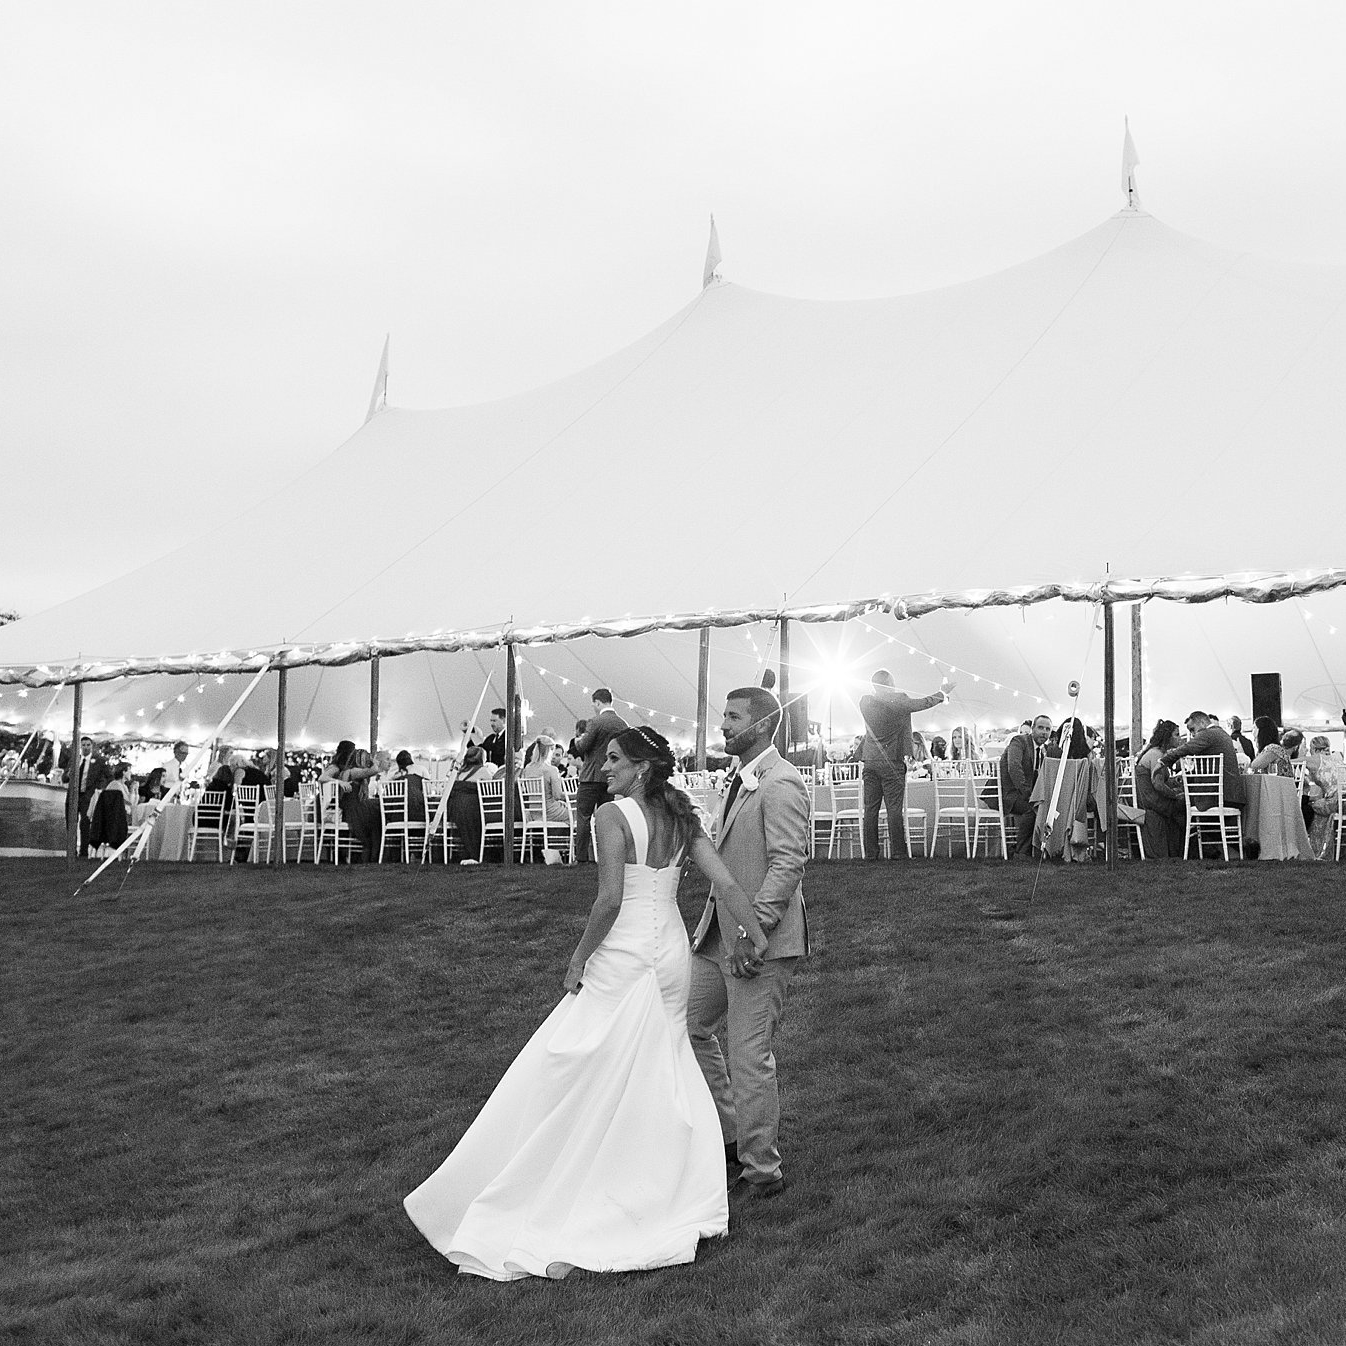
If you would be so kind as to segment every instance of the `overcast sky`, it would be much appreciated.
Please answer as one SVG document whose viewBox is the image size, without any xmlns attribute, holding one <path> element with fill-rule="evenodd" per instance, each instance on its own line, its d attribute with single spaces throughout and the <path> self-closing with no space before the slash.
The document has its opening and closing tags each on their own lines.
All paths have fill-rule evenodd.
<svg viewBox="0 0 1346 1346">
<path fill-rule="evenodd" d="M 1341 4 L 1155 3 L 534 3 L 130 3 L 6 4 L 0 60 L 0 379 L 4 397 L 0 608 L 31 613 L 166 552 L 322 458 L 362 423 L 385 333 L 392 332 L 391 402 L 412 408 L 478 402 L 543 383 L 603 357 L 659 323 L 698 292 L 710 211 L 717 214 L 726 278 L 762 290 L 817 298 L 878 296 L 958 282 L 1022 261 L 1092 228 L 1120 207 L 1122 116 L 1130 114 L 1143 205 L 1171 226 L 1227 247 L 1346 264 L 1346 31 Z M 360 530 L 359 500 L 345 519 L 295 519 L 294 539 Z M 203 553 L 203 570 L 231 560 Z"/>
</svg>

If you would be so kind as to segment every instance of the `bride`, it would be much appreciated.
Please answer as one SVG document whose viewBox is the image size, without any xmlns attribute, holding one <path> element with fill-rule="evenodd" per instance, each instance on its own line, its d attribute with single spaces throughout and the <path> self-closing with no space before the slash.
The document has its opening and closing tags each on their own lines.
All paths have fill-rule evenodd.
<svg viewBox="0 0 1346 1346">
<path fill-rule="evenodd" d="M 594 816 L 599 892 L 563 981 L 566 995 L 524 1047 L 444 1164 L 403 1201 L 409 1216 L 435 1248 L 466 1272 L 501 1280 L 533 1276 L 563 1277 L 576 1266 L 593 1271 L 633 1271 L 693 1261 L 698 1239 L 728 1232 L 725 1155 L 716 1109 L 686 1034 L 690 951 L 676 896 L 683 863 L 689 857 L 714 884 L 716 899 L 762 955 L 767 943 L 748 898 L 723 865 L 688 796 L 669 782 L 676 762 L 667 740 L 647 726 L 624 730 L 610 741 L 603 771 L 615 799 Z"/>
</svg>

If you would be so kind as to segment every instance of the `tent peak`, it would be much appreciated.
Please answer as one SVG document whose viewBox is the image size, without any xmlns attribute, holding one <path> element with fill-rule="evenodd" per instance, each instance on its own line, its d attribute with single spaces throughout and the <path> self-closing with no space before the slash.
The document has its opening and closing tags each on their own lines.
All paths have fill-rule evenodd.
<svg viewBox="0 0 1346 1346">
<path fill-rule="evenodd" d="M 1129 129 L 1129 118 L 1124 116 L 1124 134 L 1122 158 L 1122 189 L 1125 195 L 1127 207 L 1134 210 L 1140 210 L 1140 203 L 1136 182 L 1135 170 L 1139 162 L 1138 154 Z"/>
<path fill-rule="evenodd" d="M 390 337 L 389 332 L 385 337 L 375 382 L 365 420 L 366 425 L 378 413 L 387 407 L 387 389 Z"/>
<path fill-rule="evenodd" d="M 716 273 L 722 259 L 714 216 L 712 212 L 710 222 L 708 244 L 703 271 L 703 290 L 709 287 L 712 283 L 721 280 Z"/>
</svg>

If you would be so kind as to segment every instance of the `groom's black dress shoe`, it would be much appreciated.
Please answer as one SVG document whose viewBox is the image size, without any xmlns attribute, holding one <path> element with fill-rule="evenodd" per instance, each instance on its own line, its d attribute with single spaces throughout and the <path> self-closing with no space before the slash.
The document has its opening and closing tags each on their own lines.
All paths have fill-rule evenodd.
<svg viewBox="0 0 1346 1346">
<path fill-rule="evenodd" d="M 746 1181 L 741 1185 L 741 1193 L 749 1199 L 762 1199 L 772 1197 L 782 1192 L 785 1186 L 783 1176 L 763 1183 Z"/>
<path fill-rule="evenodd" d="M 724 1147 L 725 1151 L 726 1171 L 726 1184 L 727 1190 L 733 1190 L 742 1180 L 744 1168 L 737 1155 L 736 1145 L 732 1143 L 726 1143 Z"/>
</svg>

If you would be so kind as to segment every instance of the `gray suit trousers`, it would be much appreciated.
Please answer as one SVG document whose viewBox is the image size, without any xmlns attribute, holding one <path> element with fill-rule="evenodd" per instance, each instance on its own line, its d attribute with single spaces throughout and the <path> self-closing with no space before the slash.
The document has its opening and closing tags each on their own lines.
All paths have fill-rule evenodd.
<svg viewBox="0 0 1346 1346">
<path fill-rule="evenodd" d="M 735 1143 L 746 1181 L 765 1184 L 782 1175 L 778 1138 L 780 1106 L 772 1041 L 783 1010 L 787 989 L 795 969 L 797 958 L 769 959 L 756 978 L 734 978 L 716 959 L 699 954 L 692 956 L 687 1021 L 690 1040 L 715 1102 L 726 1144 Z"/>
</svg>

